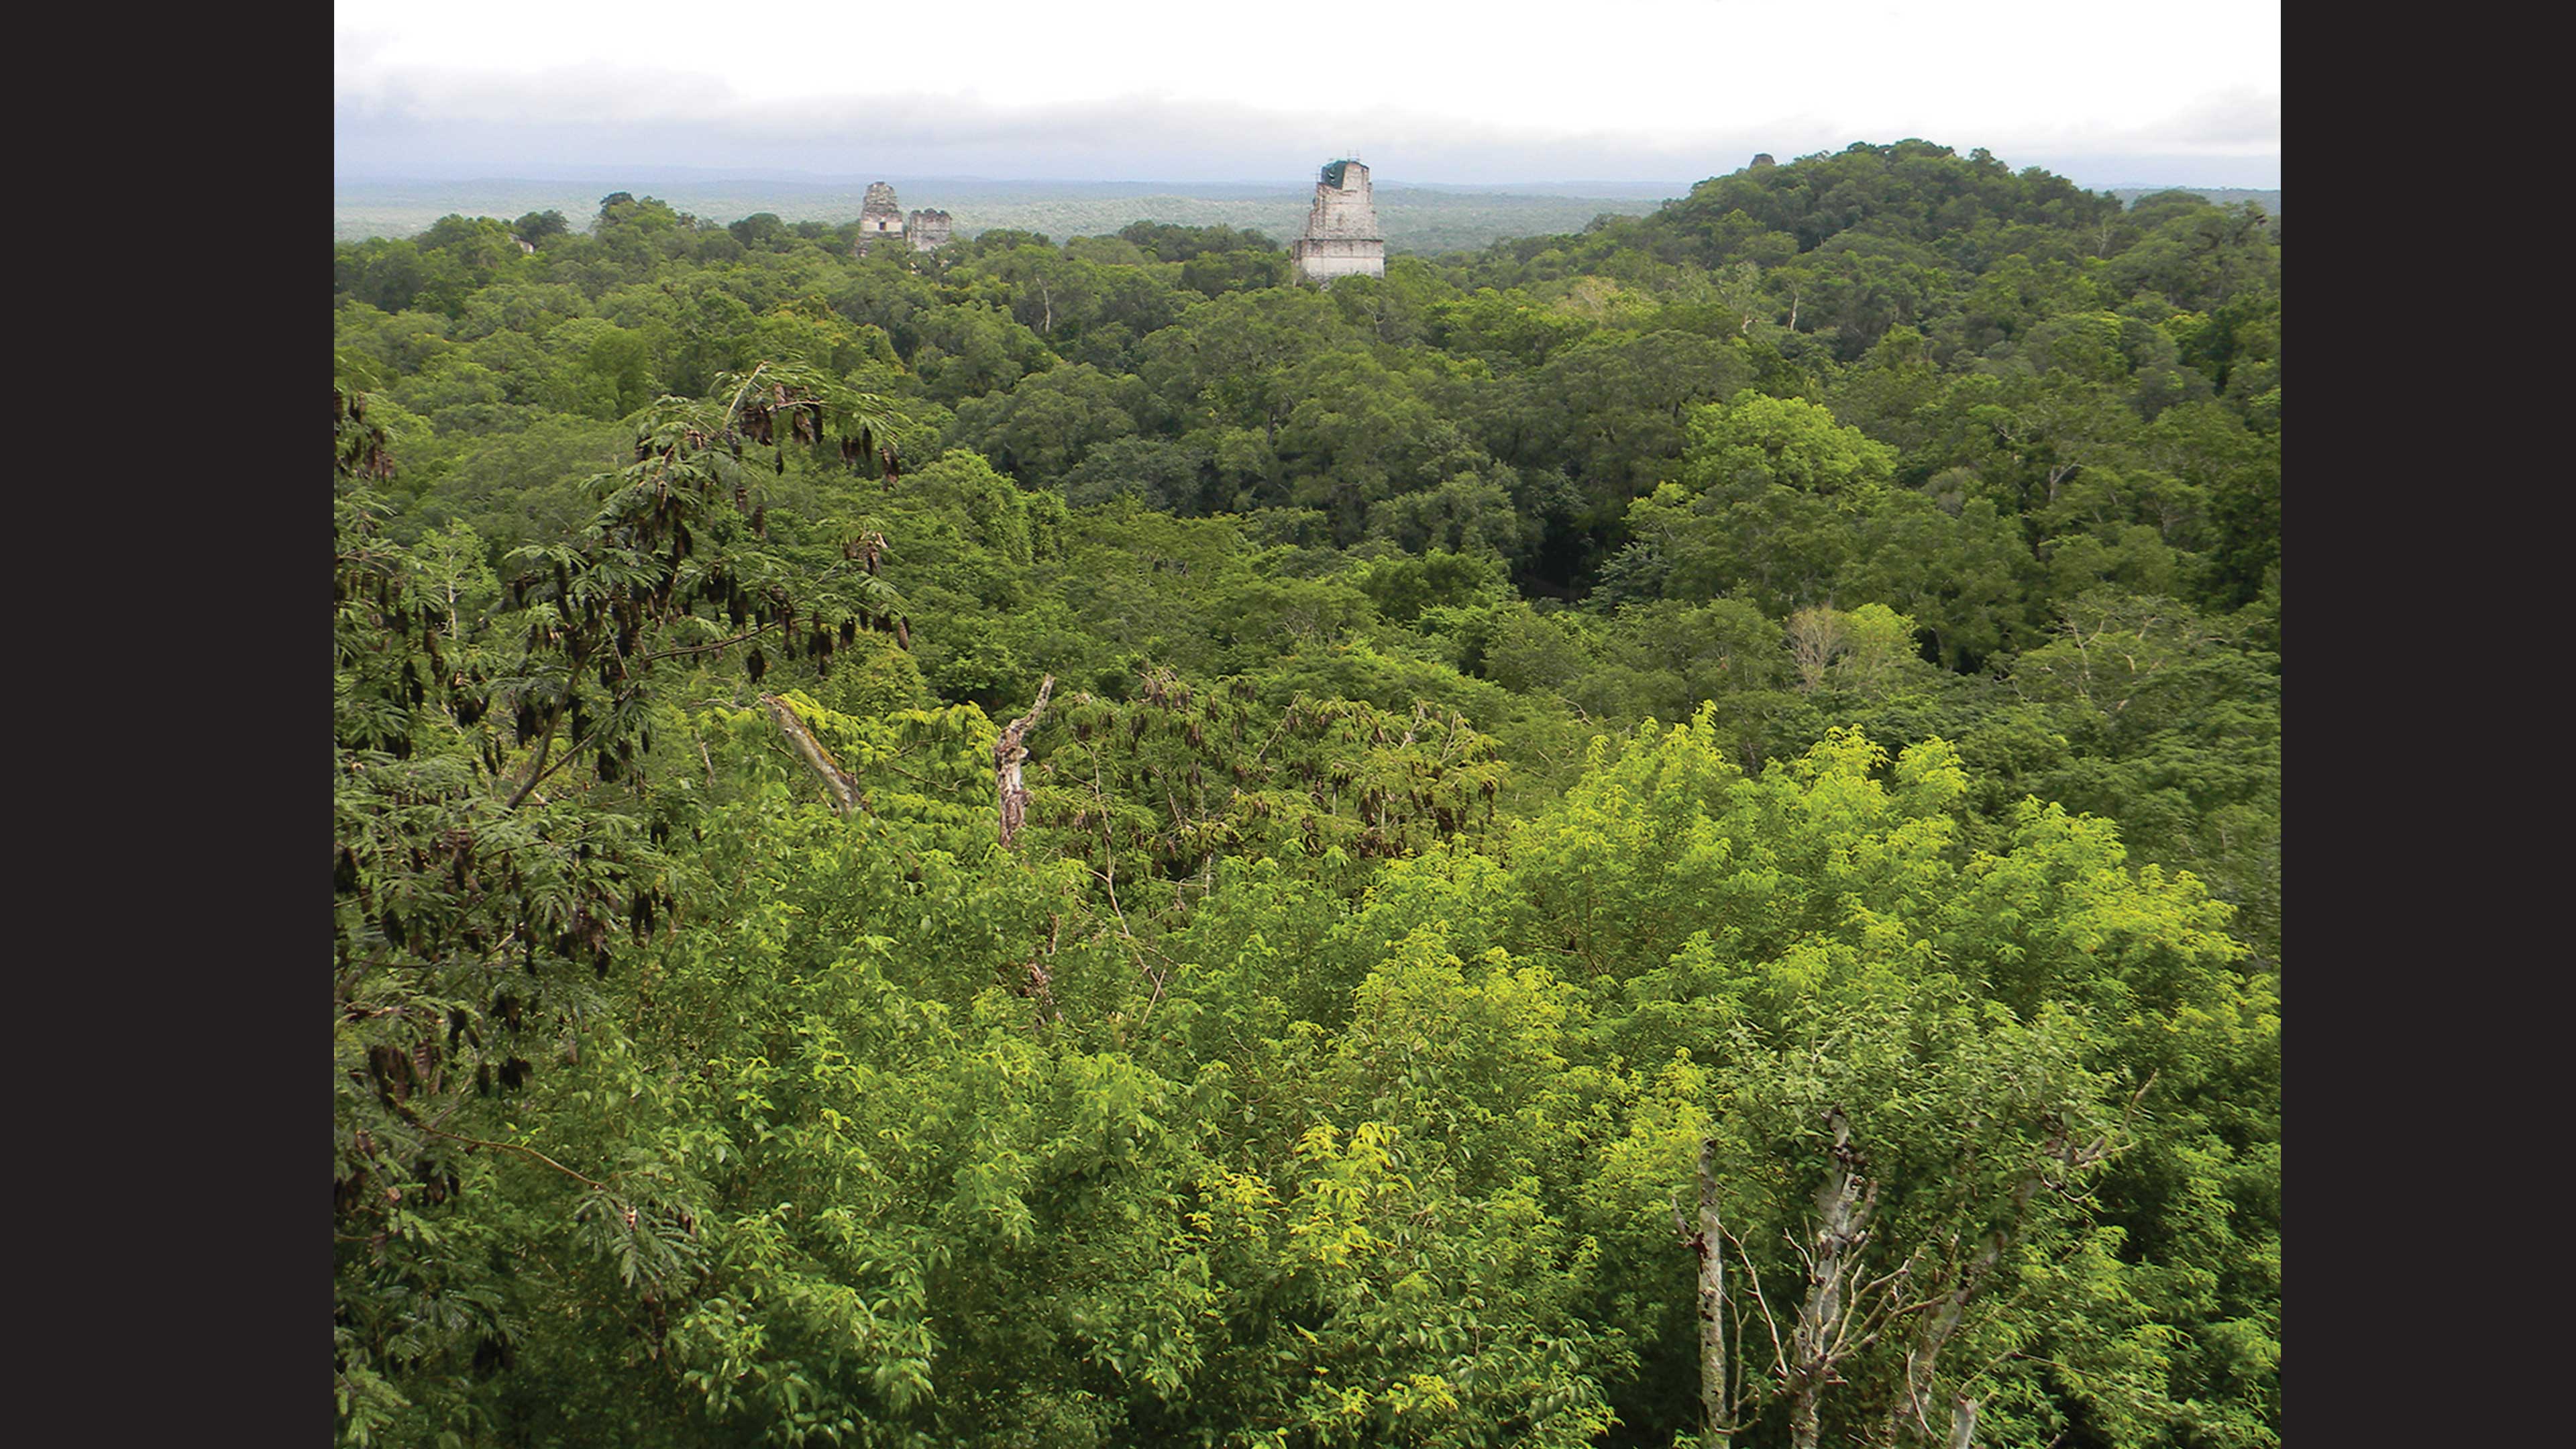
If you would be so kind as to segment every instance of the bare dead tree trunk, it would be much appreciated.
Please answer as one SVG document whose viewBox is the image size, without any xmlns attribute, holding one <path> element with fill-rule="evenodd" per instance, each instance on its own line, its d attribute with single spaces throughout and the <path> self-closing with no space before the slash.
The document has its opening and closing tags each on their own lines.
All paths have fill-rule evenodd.
<svg viewBox="0 0 2576 1449">
<path fill-rule="evenodd" d="M 1692 1240 L 1699 1261 L 1698 1300 L 1703 1444 L 1710 1449 L 1731 1449 L 1731 1428 L 1727 1392 L 1727 1367 L 1724 1337 L 1723 1227 L 1719 1211 L 1714 1156 L 1716 1139 L 1703 1138 L 1697 1162 L 1698 1210 L 1697 1231 Z"/>
<path fill-rule="evenodd" d="M 1031 709 L 1004 728 L 994 747 L 1000 843 L 1008 849 L 1023 825 L 1030 796 L 1022 781 L 1022 767 L 1029 754 L 1025 740 L 1034 730 L 1048 705 L 1054 677 L 1046 674 Z"/>
<path fill-rule="evenodd" d="M 1792 1334 L 1789 1387 L 1791 1398 L 1790 1430 L 1793 1449 L 1814 1449 L 1820 1439 L 1820 1394 L 1842 1360 L 1866 1347 L 1874 1331 L 1853 1342 L 1850 1337 L 1861 1295 L 1850 1290 L 1878 1196 L 1878 1185 L 1861 1175 L 1859 1154 L 1850 1149 L 1850 1124 L 1839 1107 L 1825 1114 L 1834 1137 L 1831 1153 L 1835 1166 L 1817 1197 L 1819 1221 L 1807 1259 L 1807 1288 Z"/>
<path fill-rule="evenodd" d="M 830 794 L 837 813 L 847 817 L 862 806 L 863 794 L 856 781 L 838 763 L 787 703 L 775 695 L 762 694 L 761 701 L 799 755 L 822 781 Z"/>
</svg>

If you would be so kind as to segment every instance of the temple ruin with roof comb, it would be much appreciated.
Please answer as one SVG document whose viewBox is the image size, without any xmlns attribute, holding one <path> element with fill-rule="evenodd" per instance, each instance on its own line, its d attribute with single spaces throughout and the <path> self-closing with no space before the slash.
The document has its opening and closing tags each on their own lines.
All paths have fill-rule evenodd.
<svg viewBox="0 0 2576 1449">
<path fill-rule="evenodd" d="M 900 245 L 908 242 L 912 251 L 928 252 L 953 240 L 953 219 L 945 210 L 915 210 L 907 215 L 901 211 L 894 189 L 883 181 L 870 184 L 865 194 L 853 254 L 864 257 L 876 245 Z"/>
<path fill-rule="evenodd" d="M 1299 280 L 1325 284 L 1338 277 L 1356 275 L 1383 277 L 1385 269 L 1385 246 L 1373 205 L 1369 168 L 1355 159 L 1341 159 L 1323 166 L 1303 235 L 1291 243 L 1291 254 Z"/>
</svg>

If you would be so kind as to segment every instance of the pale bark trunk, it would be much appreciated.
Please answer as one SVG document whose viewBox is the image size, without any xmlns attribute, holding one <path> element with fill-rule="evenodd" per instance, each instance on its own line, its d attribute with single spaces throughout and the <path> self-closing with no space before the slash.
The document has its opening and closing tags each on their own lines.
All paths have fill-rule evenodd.
<svg viewBox="0 0 2576 1449">
<path fill-rule="evenodd" d="M 1834 1136 L 1832 1155 L 1836 1168 L 1816 1197 L 1820 1220 L 1808 1266 L 1808 1286 L 1792 1335 L 1790 1432 L 1794 1449 L 1816 1449 L 1820 1435 L 1820 1394 L 1846 1351 L 1839 1344 L 1854 1306 L 1845 1296 L 1846 1281 L 1857 1264 L 1844 1255 L 1862 1244 L 1878 1193 L 1857 1170 L 1857 1157 L 1849 1148 L 1850 1126 L 1838 1108 L 1826 1114 Z"/>
<path fill-rule="evenodd" d="M 1996 1266 L 2009 1242 L 2006 1233 L 1992 1234 L 1985 1248 L 1962 1267 L 1956 1280 L 1942 1296 L 1932 1314 L 1924 1320 L 1905 1356 L 1905 1398 L 1903 1404 L 1890 1409 L 1886 1433 L 1889 1442 L 1896 1442 L 1902 1417 L 1904 1436 L 1929 1444 L 1932 1437 L 1928 1408 L 1938 1362 L 1988 1272 Z M 2027 1179 L 2016 1192 L 2013 1217 L 2017 1223 L 2035 1183 Z"/>
<path fill-rule="evenodd" d="M 839 766 L 827 750 L 786 703 L 776 695 L 762 694 L 761 701 L 801 757 L 823 782 L 831 796 L 837 813 L 848 816 L 861 806 L 862 793 L 855 780 Z"/>
<path fill-rule="evenodd" d="M 1714 1160 L 1715 1138 L 1703 1139 L 1698 1159 L 1697 1174 L 1699 1201 L 1697 1232 L 1694 1243 L 1699 1259 L 1698 1300 L 1703 1444 L 1710 1449 L 1730 1449 L 1731 1435 L 1727 1397 L 1727 1369 L 1724 1338 L 1723 1232 L 1718 1202 Z"/>
<path fill-rule="evenodd" d="M 1054 682 L 1051 674 L 1045 676 L 1031 710 L 1005 727 L 994 747 L 999 842 L 1008 849 L 1025 821 L 1030 794 L 1022 782 L 1022 767 L 1029 754 L 1025 741 L 1045 712 Z"/>
</svg>

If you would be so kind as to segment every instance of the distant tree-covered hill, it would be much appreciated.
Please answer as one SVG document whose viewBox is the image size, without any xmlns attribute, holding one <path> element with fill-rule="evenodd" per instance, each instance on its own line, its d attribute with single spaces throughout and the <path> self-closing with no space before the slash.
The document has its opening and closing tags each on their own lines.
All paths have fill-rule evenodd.
<svg viewBox="0 0 2576 1449">
<path fill-rule="evenodd" d="M 1111 233 L 1137 219 L 1191 226 L 1229 226 L 1285 238 L 1301 230 L 1312 193 L 1301 187 L 1192 186 L 894 179 L 903 206 L 951 211 L 961 239 L 989 230 L 1029 231 L 1054 238 Z M 1500 239 L 1576 231 L 1602 213 L 1643 213 L 1663 199 L 1660 195 L 1549 195 L 1520 189 L 1491 191 L 1380 185 L 1374 195 L 1391 252 L 1425 253 L 1480 248 Z M 591 214 L 606 186 L 597 182 L 492 180 L 456 182 L 344 182 L 334 188 L 334 241 L 414 236 L 448 214 L 510 216 L 557 209 L 572 217 Z M 792 222 L 815 220 L 838 226 L 858 216 L 866 183 L 838 185 L 747 180 L 655 185 L 653 193 L 679 211 L 723 224 L 765 212 Z M 1667 194 L 1680 195 L 1688 186 L 1677 183 Z"/>
<path fill-rule="evenodd" d="M 1056 239 L 1110 233 L 1137 219 L 1189 226 L 1229 226 L 1286 239 L 1301 229 L 1310 197 L 1302 188 L 1210 184 L 993 182 L 950 178 L 893 178 L 905 206 L 950 210 L 960 239 L 996 229 L 1039 233 Z M 1524 187 L 1489 189 L 1380 185 L 1375 199 L 1391 252 L 1424 254 L 1481 248 L 1498 240 L 1579 231 L 1600 214 L 1641 215 L 1690 188 L 1678 182 L 1667 189 L 1600 185 L 1561 195 Z M 608 187 L 599 182 L 496 179 L 451 182 L 347 181 L 334 186 L 334 239 L 338 242 L 416 236 L 446 214 L 511 216 L 557 209 L 569 216 L 588 216 Z M 847 223 L 860 211 L 866 184 L 747 179 L 655 185 L 654 193 L 679 211 L 722 224 L 765 212 L 792 222 Z M 2111 190 L 2125 205 L 2163 189 L 2187 190 L 2222 206 L 2250 200 L 2276 216 L 2281 211 L 2279 190 L 2125 187 Z"/>
<path fill-rule="evenodd" d="M 2281 191 L 2277 189 L 2131 186 L 2109 188 L 2109 193 L 2128 205 L 2134 205 L 2140 198 L 2166 191 L 2185 191 L 2221 206 L 2231 206 L 2250 201 L 2276 217 L 2281 213 Z"/>
</svg>

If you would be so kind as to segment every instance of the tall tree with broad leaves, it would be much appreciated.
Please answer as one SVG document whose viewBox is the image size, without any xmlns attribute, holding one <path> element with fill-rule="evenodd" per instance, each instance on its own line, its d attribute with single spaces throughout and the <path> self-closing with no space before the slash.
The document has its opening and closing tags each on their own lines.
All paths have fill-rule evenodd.
<svg viewBox="0 0 2576 1449">
<path fill-rule="evenodd" d="M 904 603 L 877 571 L 870 539 L 849 540 L 844 559 L 818 573 L 771 546 L 756 481 L 764 463 L 782 472 L 791 445 L 894 475 L 890 407 L 799 364 L 765 364 L 721 378 L 711 399 L 665 398 L 639 413 L 633 464 L 591 480 L 599 511 L 574 542 L 516 550 L 505 562 L 506 598 L 480 617 L 458 617 L 438 558 L 391 541 L 379 486 L 396 464 L 366 395 L 335 390 L 334 777 L 335 1391 L 343 1438 L 355 1444 L 408 1438 L 464 1403 L 459 1385 L 509 1352 L 501 1253 L 481 1238 L 503 1214 L 452 1210 L 495 1184 L 495 1155 L 540 1164 L 588 1186 L 591 1212 L 644 1242 L 669 1226 L 609 1167 L 566 1164 L 507 1126 L 507 1102 L 542 1062 L 577 1063 L 619 1031 L 597 1008 L 620 934 L 643 941 L 678 908 L 663 846 L 688 813 L 643 770 L 655 728 L 676 706 L 653 681 L 738 653 L 756 681 L 772 648 L 821 652 L 865 629 L 898 628 Z"/>
</svg>

